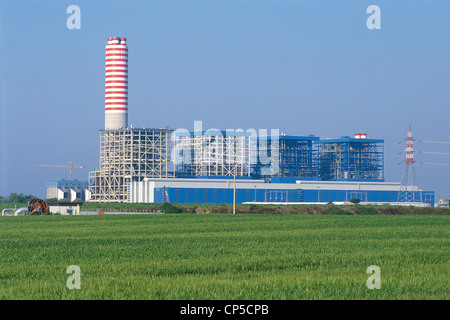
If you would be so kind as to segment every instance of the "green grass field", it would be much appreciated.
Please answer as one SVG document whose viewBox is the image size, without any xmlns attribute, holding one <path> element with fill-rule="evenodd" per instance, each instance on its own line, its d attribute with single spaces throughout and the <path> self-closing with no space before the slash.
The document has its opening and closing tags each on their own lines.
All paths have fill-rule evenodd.
<svg viewBox="0 0 450 320">
<path fill-rule="evenodd" d="M 450 299 L 450 267 L 450 216 L 438 215 L 417 216 L 401 215 L 348 216 L 344 215 L 175 214 L 167 215 L 43 216 L 0 217 L 0 299 L 206 299 L 277 299 Z M 369 276 L 365 271 L 372 264 L 381 268 L 381 289 L 368 290 L 366 283 Z M 69 290 L 65 284 L 69 276 L 66 271 L 71 264 L 81 268 L 81 289 Z"/>
</svg>

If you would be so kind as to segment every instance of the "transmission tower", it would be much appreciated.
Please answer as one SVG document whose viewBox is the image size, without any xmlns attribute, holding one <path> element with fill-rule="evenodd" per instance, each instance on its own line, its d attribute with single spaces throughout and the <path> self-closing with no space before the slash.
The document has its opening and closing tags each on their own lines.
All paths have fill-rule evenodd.
<svg viewBox="0 0 450 320">
<path fill-rule="evenodd" d="M 415 167 L 416 162 L 414 159 L 414 155 L 415 151 L 413 145 L 415 140 L 412 135 L 411 126 L 409 124 L 409 130 L 406 139 L 406 150 L 405 148 L 406 157 L 404 161 L 404 168 L 400 190 L 398 194 L 397 202 L 421 202 L 421 196 L 416 194 L 417 190 L 419 192 L 416 178 Z"/>
</svg>

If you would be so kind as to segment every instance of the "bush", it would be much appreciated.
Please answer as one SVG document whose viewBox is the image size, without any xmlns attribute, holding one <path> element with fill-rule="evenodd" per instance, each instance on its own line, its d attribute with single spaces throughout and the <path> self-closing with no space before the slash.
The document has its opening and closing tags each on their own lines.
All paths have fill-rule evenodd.
<svg viewBox="0 0 450 320">
<path fill-rule="evenodd" d="M 351 201 L 349 202 L 356 204 L 358 204 L 362 201 L 358 198 L 353 198 L 349 200 Z"/>
<path fill-rule="evenodd" d="M 163 211 L 165 213 L 182 213 L 183 211 L 182 209 L 173 205 L 169 203 L 163 203 L 161 207 L 161 211 Z"/>
</svg>

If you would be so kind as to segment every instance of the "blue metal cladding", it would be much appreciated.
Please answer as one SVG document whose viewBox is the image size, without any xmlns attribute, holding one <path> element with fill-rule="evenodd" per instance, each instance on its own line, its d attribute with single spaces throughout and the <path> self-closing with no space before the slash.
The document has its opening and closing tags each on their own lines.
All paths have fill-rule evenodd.
<svg viewBox="0 0 450 320">
<path fill-rule="evenodd" d="M 322 180 L 354 180 L 377 181 L 384 181 L 384 141 L 379 139 L 359 139 L 347 137 L 343 137 L 339 139 L 321 139 L 319 145 L 319 175 Z"/>
<path fill-rule="evenodd" d="M 254 189 L 248 188 L 246 189 L 236 189 L 236 203 L 251 202 L 343 202 L 347 202 L 354 198 L 358 198 L 364 202 L 378 202 L 383 203 L 396 202 L 398 191 L 364 190 L 328 190 L 324 189 L 312 190 L 288 189 Z M 169 201 L 175 203 L 202 203 L 233 204 L 233 188 L 166 188 L 169 196 Z M 434 192 L 430 191 L 416 191 L 416 198 L 422 197 L 423 202 L 434 206 L 435 196 Z M 163 188 L 154 188 L 154 198 L 156 203 L 163 203 Z"/>
<path fill-rule="evenodd" d="M 250 177 L 245 178 L 269 179 L 273 182 L 282 181 L 281 179 L 305 179 L 331 181 L 384 181 L 384 140 L 379 139 L 342 137 L 338 139 L 323 139 L 313 136 L 280 136 L 261 136 L 256 138 L 250 137 L 251 144 L 256 147 L 255 154 L 249 158 L 251 169 Z M 195 177 L 192 164 L 181 163 L 177 168 L 177 177 Z M 226 131 L 209 131 L 207 132 L 192 132 L 183 134 L 190 136 L 209 134 L 227 135 Z M 186 158 L 193 159 L 193 150 L 188 150 L 189 156 Z M 247 133 L 232 133 L 236 135 L 250 135 Z M 220 176 L 213 177 L 220 178 Z"/>
<path fill-rule="evenodd" d="M 318 178 L 317 165 L 317 147 L 318 137 L 310 136 L 280 136 L 274 137 L 269 136 L 257 138 L 257 160 L 252 170 L 252 177 L 257 178 L 272 177 L 270 178 L 279 177 L 314 178 Z"/>
<path fill-rule="evenodd" d="M 291 177 L 272 177 L 270 180 L 271 183 L 297 183 L 295 182 L 299 180 L 308 181 L 320 181 L 320 178 L 309 178 Z"/>
</svg>

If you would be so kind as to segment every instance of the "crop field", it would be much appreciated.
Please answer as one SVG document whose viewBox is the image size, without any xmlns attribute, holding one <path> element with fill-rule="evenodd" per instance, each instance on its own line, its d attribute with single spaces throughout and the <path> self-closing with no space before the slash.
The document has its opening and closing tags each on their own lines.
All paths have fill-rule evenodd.
<svg viewBox="0 0 450 320">
<path fill-rule="evenodd" d="M 264 299 L 287 300 L 314 299 L 450 299 L 450 216 L 446 215 L 365 215 L 359 216 L 337 215 L 201 214 L 164 214 L 121 215 L 0 217 L 0 299 L 124 299 L 167 300 L 173 299 L 192 300 L 206 299 L 255 300 Z M 368 277 L 367 268 L 372 265 L 380 266 L 380 289 L 369 289 L 366 284 Z M 80 267 L 80 289 L 69 290 L 66 283 L 71 274 L 66 271 L 71 264 Z"/>
</svg>

